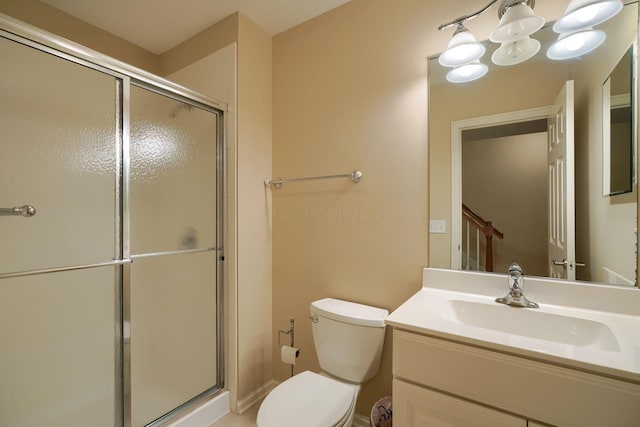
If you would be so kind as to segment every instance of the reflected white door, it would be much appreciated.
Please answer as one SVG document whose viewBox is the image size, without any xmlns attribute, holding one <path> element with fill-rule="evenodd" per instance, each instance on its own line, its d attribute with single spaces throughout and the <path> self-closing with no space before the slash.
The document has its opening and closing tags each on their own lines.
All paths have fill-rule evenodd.
<svg viewBox="0 0 640 427">
<path fill-rule="evenodd" d="M 549 276 L 553 278 L 560 278 L 575 280 L 575 186 L 574 173 L 575 169 L 574 146 L 574 81 L 566 81 L 555 102 L 552 111 L 548 118 L 548 181 L 549 185 L 548 208 L 548 242 Z"/>
</svg>

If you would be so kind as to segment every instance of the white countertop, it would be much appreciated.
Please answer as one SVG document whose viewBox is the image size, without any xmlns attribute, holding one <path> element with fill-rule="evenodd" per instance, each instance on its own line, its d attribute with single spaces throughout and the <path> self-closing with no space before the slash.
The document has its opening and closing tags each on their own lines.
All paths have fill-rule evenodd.
<svg viewBox="0 0 640 427">
<path fill-rule="evenodd" d="M 423 287 L 414 295 L 389 315 L 385 322 L 393 327 L 544 361 L 640 383 L 640 290 L 544 279 L 525 278 L 525 295 L 541 305 L 539 309 L 517 308 L 495 303 L 495 298 L 507 294 L 506 276 L 494 274 L 477 274 L 447 270 L 425 269 L 423 277 Z M 595 331 L 597 339 L 581 338 L 580 333 Z M 476 316 L 467 319 L 468 312 Z M 557 320 L 560 327 L 555 327 Z"/>
</svg>

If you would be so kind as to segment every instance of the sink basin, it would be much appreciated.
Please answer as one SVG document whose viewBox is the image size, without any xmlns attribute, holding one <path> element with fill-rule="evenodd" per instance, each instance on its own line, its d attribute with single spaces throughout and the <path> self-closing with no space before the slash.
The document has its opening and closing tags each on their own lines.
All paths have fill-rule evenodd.
<svg viewBox="0 0 640 427">
<path fill-rule="evenodd" d="M 604 351 L 619 351 L 620 347 L 611 329 L 606 324 L 596 321 L 574 317 L 549 313 L 534 309 L 517 308 L 495 303 L 485 303 L 451 299 L 444 304 L 442 315 L 444 319 L 469 326 L 483 328 L 504 333 L 589 348 Z"/>
<path fill-rule="evenodd" d="M 539 309 L 511 307 L 495 302 L 496 297 L 505 296 L 506 275 L 424 268 L 422 288 L 391 313 L 384 322 L 394 328 L 456 343 L 466 344 L 477 347 L 600 374 L 629 379 L 640 385 L 640 290 L 626 288 L 531 277 L 527 278 L 527 296 L 540 305 Z"/>
</svg>

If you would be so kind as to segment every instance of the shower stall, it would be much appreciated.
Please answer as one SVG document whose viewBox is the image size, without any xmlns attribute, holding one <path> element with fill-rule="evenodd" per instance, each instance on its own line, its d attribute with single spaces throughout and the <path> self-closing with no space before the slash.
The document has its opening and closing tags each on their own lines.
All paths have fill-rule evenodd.
<svg viewBox="0 0 640 427">
<path fill-rule="evenodd" d="M 0 239 L 0 425 L 9 427 L 36 426 L 143 426 L 164 424 L 186 408 L 213 396 L 223 388 L 223 321 L 222 280 L 224 104 L 0 15 Z"/>
</svg>

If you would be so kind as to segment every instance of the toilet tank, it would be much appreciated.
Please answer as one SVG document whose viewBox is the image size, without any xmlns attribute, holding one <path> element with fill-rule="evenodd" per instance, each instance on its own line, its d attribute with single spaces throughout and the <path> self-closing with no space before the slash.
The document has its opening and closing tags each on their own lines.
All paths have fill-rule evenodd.
<svg viewBox="0 0 640 427">
<path fill-rule="evenodd" d="M 310 309 L 312 321 L 312 332 L 317 355 L 322 370 L 336 377 L 357 383 L 361 383 L 375 376 L 379 369 L 385 334 L 385 320 L 388 315 L 388 311 L 383 309 L 341 300 L 326 298 L 311 303 Z"/>
</svg>

